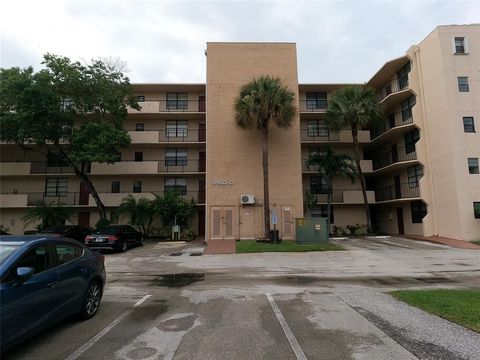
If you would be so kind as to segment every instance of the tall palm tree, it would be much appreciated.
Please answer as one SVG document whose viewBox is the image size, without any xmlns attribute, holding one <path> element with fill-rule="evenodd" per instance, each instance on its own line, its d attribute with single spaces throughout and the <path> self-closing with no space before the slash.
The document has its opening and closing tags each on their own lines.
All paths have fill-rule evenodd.
<svg viewBox="0 0 480 360">
<path fill-rule="evenodd" d="M 349 178 L 353 183 L 357 174 L 357 169 L 353 162 L 353 159 L 349 156 L 345 154 L 336 154 L 328 147 L 325 154 L 320 154 L 316 153 L 309 157 L 309 158 L 306 162 L 307 167 L 315 166 L 318 174 L 326 178 L 328 190 L 327 197 L 327 217 L 328 229 L 330 229 L 331 207 L 331 198 L 333 191 L 332 184 L 333 177 L 338 176 L 345 178 Z"/>
<path fill-rule="evenodd" d="M 254 79 L 250 82 L 242 86 L 239 94 L 235 101 L 236 122 L 238 126 L 244 129 L 256 129 L 262 132 L 262 157 L 264 189 L 264 226 L 266 239 L 270 236 L 269 182 L 268 159 L 268 142 L 269 126 L 273 121 L 278 127 L 285 128 L 290 127 L 296 115 L 295 94 L 284 84 L 280 78 L 265 75 Z"/>
<path fill-rule="evenodd" d="M 22 218 L 26 226 L 34 221 L 41 220 L 41 222 L 39 231 L 52 226 L 64 225 L 67 220 L 69 220 L 73 213 L 72 208 L 66 207 L 61 203 L 57 203 L 53 202 L 49 203 L 45 203 L 44 201 L 38 201 L 35 207 L 27 209 L 25 214 Z"/>
<path fill-rule="evenodd" d="M 358 130 L 364 128 L 374 126 L 382 120 L 383 108 L 378 101 L 374 90 L 370 88 L 359 86 L 349 86 L 335 92 L 329 102 L 326 115 L 327 124 L 331 130 L 339 130 L 351 126 L 353 140 L 355 160 L 360 179 L 365 209 L 369 231 L 371 230 L 371 219 L 366 190 L 365 179 L 360 166 L 360 150 L 358 142 Z"/>
<path fill-rule="evenodd" d="M 153 221 L 153 212 L 152 201 L 148 199 L 144 198 L 137 199 L 130 194 L 125 198 L 123 198 L 121 203 L 116 211 L 118 215 L 127 215 L 130 219 L 130 224 L 134 226 L 146 237 L 148 237 L 150 228 Z"/>
</svg>

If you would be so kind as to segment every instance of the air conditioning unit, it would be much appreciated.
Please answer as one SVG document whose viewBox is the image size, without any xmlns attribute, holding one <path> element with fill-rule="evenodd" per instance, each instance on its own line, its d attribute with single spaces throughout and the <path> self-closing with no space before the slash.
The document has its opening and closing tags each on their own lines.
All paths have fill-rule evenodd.
<svg viewBox="0 0 480 360">
<path fill-rule="evenodd" d="M 254 195 L 241 195 L 240 202 L 241 200 L 241 204 L 255 204 L 255 200 Z"/>
</svg>

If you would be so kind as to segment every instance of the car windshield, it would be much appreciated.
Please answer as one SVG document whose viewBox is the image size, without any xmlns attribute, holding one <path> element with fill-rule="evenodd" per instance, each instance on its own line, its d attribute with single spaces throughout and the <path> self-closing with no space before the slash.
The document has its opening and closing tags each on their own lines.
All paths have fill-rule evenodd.
<svg viewBox="0 0 480 360">
<path fill-rule="evenodd" d="M 109 235 L 118 234 L 120 231 L 120 227 L 115 227 L 107 226 L 96 232 L 96 234 Z"/>
<path fill-rule="evenodd" d="M 22 244 L 4 244 L 0 243 L 0 265 L 4 263 L 10 255 L 14 253 L 21 245 Z"/>
</svg>

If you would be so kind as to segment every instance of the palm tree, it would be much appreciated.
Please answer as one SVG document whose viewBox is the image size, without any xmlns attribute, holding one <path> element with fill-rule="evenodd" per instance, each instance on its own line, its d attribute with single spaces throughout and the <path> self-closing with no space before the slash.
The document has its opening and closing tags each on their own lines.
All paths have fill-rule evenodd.
<svg viewBox="0 0 480 360">
<path fill-rule="evenodd" d="M 40 220 L 41 222 L 40 227 L 39 231 L 52 226 L 64 225 L 67 220 L 69 220 L 73 213 L 72 209 L 64 206 L 62 203 L 58 203 L 52 202 L 47 204 L 43 201 L 38 201 L 35 207 L 27 209 L 25 214 L 22 218 L 26 226 L 34 221 Z"/>
<path fill-rule="evenodd" d="M 239 95 L 235 100 L 236 124 L 243 129 L 256 129 L 262 132 L 262 157 L 263 171 L 264 193 L 264 226 L 266 239 L 270 236 L 269 182 L 268 161 L 268 141 L 269 127 L 272 122 L 281 128 L 286 128 L 290 127 L 296 115 L 295 94 L 284 84 L 280 78 L 266 75 L 254 79 L 241 87 Z"/>
<path fill-rule="evenodd" d="M 306 162 L 306 167 L 315 166 L 319 175 L 326 177 L 328 191 L 327 196 L 327 218 L 328 228 L 330 231 L 330 220 L 331 216 L 330 212 L 332 189 L 332 180 L 334 176 L 339 176 L 343 178 L 349 178 L 353 183 L 357 174 L 357 169 L 352 160 L 351 157 L 345 154 L 334 154 L 330 148 L 328 148 L 325 154 L 316 153 L 309 157 L 309 158 Z"/>
<path fill-rule="evenodd" d="M 366 190 L 365 179 L 360 166 L 360 150 L 358 142 L 358 130 L 364 128 L 374 126 L 382 120 L 383 108 L 379 103 L 373 89 L 360 86 L 349 86 L 335 92 L 329 102 L 326 116 L 327 124 L 331 130 L 339 130 L 351 126 L 354 148 L 354 156 L 361 183 L 362 192 L 369 231 L 371 230 L 371 219 Z"/>
<path fill-rule="evenodd" d="M 153 221 L 153 212 L 152 201 L 145 198 L 137 199 L 130 194 L 126 198 L 122 199 L 122 201 L 116 212 L 119 215 L 125 215 L 129 216 L 130 220 L 130 224 L 134 226 L 146 237 L 148 237 L 151 225 Z"/>
</svg>

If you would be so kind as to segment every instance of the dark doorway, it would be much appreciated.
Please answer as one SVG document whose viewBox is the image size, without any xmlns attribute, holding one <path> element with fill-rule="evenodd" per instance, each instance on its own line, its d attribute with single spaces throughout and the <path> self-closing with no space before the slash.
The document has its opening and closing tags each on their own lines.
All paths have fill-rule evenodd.
<svg viewBox="0 0 480 360">
<path fill-rule="evenodd" d="M 199 186 L 198 203 L 201 204 L 205 204 L 205 190 L 206 184 L 205 180 L 199 180 Z"/>
<path fill-rule="evenodd" d="M 395 199 L 399 199 L 403 196 L 401 196 L 401 191 L 400 178 L 399 176 L 395 176 L 394 178 L 395 190 Z"/>
<path fill-rule="evenodd" d="M 398 162 L 398 153 L 397 144 L 393 144 L 395 145 L 392 145 L 391 149 L 392 157 L 392 162 L 390 163 L 394 163 Z"/>
<path fill-rule="evenodd" d="M 199 152 L 199 172 L 205 172 L 206 170 L 206 153 L 204 152 Z"/>
<path fill-rule="evenodd" d="M 199 207 L 198 212 L 198 235 L 201 236 L 205 236 L 205 207 L 201 206 L 203 207 Z"/>
<path fill-rule="evenodd" d="M 80 185 L 79 201 L 78 204 L 81 205 L 88 205 L 89 201 L 89 194 L 90 194 L 87 186 L 85 182 L 81 182 Z"/>
<path fill-rule="evenodd" d="M 201 123 L 199 125 L 198 141 L 201 142 L 205 142 L 206 140 L 206 125 Z"/>
<path fill-rule="evenodd" d="M 199 96 L 199 100 L 198 111 L 201 112 L 205 112 L 206 110 L 206 100 L 205 96 Z"/>
<path fill-rule="evenodd" d="M 405 233 L 404 230 L 404 224 L 403 213 L 403 209 L 401 208 L 397 208 L 397 217 L 398 229 L 398 233 L 402 235 Z"/>
</svg>

